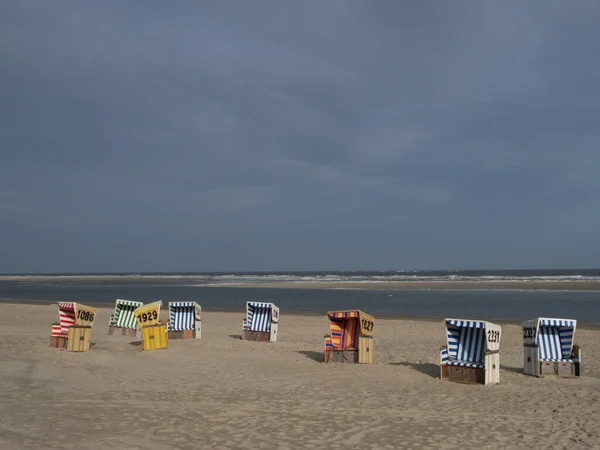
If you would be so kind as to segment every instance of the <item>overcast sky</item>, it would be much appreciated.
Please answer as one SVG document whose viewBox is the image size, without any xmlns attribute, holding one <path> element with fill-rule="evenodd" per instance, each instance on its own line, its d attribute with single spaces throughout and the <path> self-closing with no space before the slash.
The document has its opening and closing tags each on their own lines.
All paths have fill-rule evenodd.
<svg viewBox="0 0 600 450">
<path fill-rule="evenodd" d="M 398 269 L 600 267 L 600 3 L 593 1 L 327 1 L 37 1 L 0 2 L 0 272 Z"/>
</svg>

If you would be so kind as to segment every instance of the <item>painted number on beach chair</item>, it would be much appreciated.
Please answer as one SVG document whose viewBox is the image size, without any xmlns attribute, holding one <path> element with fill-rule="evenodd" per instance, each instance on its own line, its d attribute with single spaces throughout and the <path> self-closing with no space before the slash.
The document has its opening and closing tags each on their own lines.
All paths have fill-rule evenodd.
<svg viewBox="0 0 600 450">
<path fill-rule="evenodd" d="M 155 320 L 158 318 L 158 314 L 156 310 L 147 313 L 143 313 L 138 315 L 137 318 L 139 322 L 146 322 L 150 320 Z"/>
<path fill-rule="evenodd" d="M 495 330 L 489 330 L 487 333 L 487 338 L 488 342 L 492 343 L 496 343 L 499 342 L 500 332 Z"/>
<path fill-rule="evenodd" d="M 92 307 L 78 303 L 76 307 L 76 314 L 75 318 L 76 320 L 76 324 L 82 326 L 89 326 L 93 325 L 96 315 L 97 309 Z"/>
<path fill-rule="evenodd" d="M 362 319 L 361 321 L 362 327 L 365 331 L 370 332 L 373 330 L 374 324 L 372 321 L 366 319 Z"/>
<path fill-rule="evenodd" d="M 77 319 L 79 319 L 85 321 L 93 321 L 95 317 L 95 316 L 92 312 L 79 310 L 77 313 Z"/>
<path fill-rule="evenodd" d="M 536 336 L 536 327 L 524 327 L 523 330 L 523 337 L 526 339 L 531 338 L 535 338 Z"/>
</svg>

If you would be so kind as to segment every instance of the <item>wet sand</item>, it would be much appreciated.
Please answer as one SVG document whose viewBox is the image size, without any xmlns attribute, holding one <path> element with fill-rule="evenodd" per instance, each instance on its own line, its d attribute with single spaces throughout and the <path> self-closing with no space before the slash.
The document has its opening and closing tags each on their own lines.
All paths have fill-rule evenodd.
<svg viewBox="0 0 600 450">
<path fill-rule="evenodd" d="M 431 448 L 598 448 L 600 437 L 600 330 L 577 330 L 575 340 L 582 346 L 584 374 L 582 379 L 534 378 L 523 375 L 522 333 L 518 325 L 503 325 L 501 349 L 501 383 L 495 386 L 465 385 L 439 380 L 439 347 L 445 342 L 442 321 L 380 319 L 375 322 L 375 365 L 339 365 L 322 363 L 323 335 L 329 330 L 325 316 L 281 315 L 278 343 L 258 343 L 239 340 L 243 313 L 202 312 L 202 340 L 171 340 L 167 350 L 142 352 L 137 339 L 107 334 L 108 317 L 113 308 L 100 308 L 92 333 L 93 349 L 87 353 L 74 353 L 48 348 L 50 324 L 58 318 L 56 306 L 0 304 L 0 449 L 222 449 L 245 448 L 254 449 Z"/>
</svg>

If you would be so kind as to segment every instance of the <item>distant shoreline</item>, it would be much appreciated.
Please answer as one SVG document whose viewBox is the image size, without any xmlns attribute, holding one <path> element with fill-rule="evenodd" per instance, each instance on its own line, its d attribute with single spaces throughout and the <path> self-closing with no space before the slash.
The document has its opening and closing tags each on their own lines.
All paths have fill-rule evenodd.
<svg viewBox="0 0 600 450">
<path fill-rule="evenodd" d="M 348 282 L 288 282 L 221 284 L 198 285 L 198 287 L 229 288 L 298 289 L 341 289 L 364 290 L 493 290 L 553 290 L 576 291 L 600 291 L 600 281 L 566 281 L 502 280 L 500 281 L 388 281 Z"/>
<path fill-rule="evenodd" d="M 205 288 L 250 288 L 273 289 L 304 289 L 377 290 L 542 290 L 580 291 L 600 291 L 600 280 L 543 280 L 521 279 L 486 280 L 396 280 L 392 281 L 382 280 L 350 281 L 308 281 L 221 283 L 194 284 L 188 276 L 128 275 L 116 276 L 104 275 L 0 275 L 0 282 L 22 281 L 33 282 L 72 282 L 129 281 L 149 281 L 168 280 L 172 282 L 181 282 L 181 286 Z"/>
</svg>

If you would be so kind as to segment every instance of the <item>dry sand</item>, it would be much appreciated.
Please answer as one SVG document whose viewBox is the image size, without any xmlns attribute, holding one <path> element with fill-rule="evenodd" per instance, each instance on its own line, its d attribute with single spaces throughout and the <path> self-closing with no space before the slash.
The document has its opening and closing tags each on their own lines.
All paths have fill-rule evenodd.
<svg viewBox="0 0 600 450">
<path fill-rule="evenodd" d="M 504 325 L 501 349 L 501 383 L 495 386 L 465 385 L 439 380 L 438 349 L 445 342 L 442 322 L 399 320 L 376 320 L 375 365 L 322 364 L 323 336 L 328 329 L 325 317 L 282 315 L 278 343 L 258 343 L 238 340 L 243 313 L 202 313 L 203 338 L 199 340 L 171 340 L 167 350 L 143 352 L 133 338 L 106 335 L 110 309 L 101 308 L 91 337 L 95 345 L 89 353 L 74 353 L 48 348 L 50 323 L 58 318 L 56 306 L 41 306 L 0 304 L 0 449 L 153 449 L 234 448 L 267 449 L 418 448 L 600 448 L 600 330 L 578 329 L 576 339 L 583 349 L 584 377 L 580 379 L 535 378 L 522 375 L 522 335 L 518 326 Z"/>
</svg>

